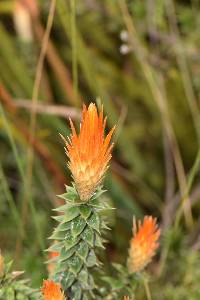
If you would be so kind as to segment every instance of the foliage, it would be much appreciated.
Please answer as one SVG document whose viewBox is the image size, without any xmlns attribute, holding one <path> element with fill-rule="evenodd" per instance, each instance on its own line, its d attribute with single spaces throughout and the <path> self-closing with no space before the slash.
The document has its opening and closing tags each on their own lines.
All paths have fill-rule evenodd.
<svg viewBox="0 0 200 300">
<path fill-rule="evenodd" d="M 99 106 L 101 100 L 108 118 L 108 128 L 117 124 L 113 157 L 109 173 L 104 181 L 107 192 L 99 199 L 117 210 L 102 211 L 99 217 L 107 219 L 112 231 L 105 231 L 105 236 L 108 241 L 105 245 L 105 254 L 98 250 L 98 255 L 104 263 L 105 274 L 99 275 L 99 270 L 92 271 L 97 286 L 105 286 L 105 290 L 97 290 L 105 296 L 110 290 L 112 297 L 116 297 L 115 285 L 127 282 L 126 265 L 133 215 L 140 217 L 146 214 L 157 216 L 162 230 L 162 236 L 160 252 L 143 277 L 134 276 L 133 288 L 138 300 L 146 298 L 143 279 L 148 280 L 153 299 L 160 299 L 161 290 L 164 300 L 198 299 L 199 271 L 199 169 L 200 155 L 199 151 L 200 131 L 199 102 L 200 89 L 199 36 L 199 1 L 162 1 L 118 0 L 56 1 L 56 8 L 50 38 L 45 57 L 38 97 L 36 101 L 36 115 L 33 141 L 31 138 L 31 126 L 30 118 L 34 115 L 33 90 L 43 38 L 52 1 L 24 1 L 32 5 L 26 5 L 25 13 L 14 5 L 19 1 L 5 0 L 0 2 L 0 201 L 0 247 L 7 260 L 14 258 L 14 269 L 25 269 L 33 287 L 42 286 L 42 280 L 48 276 L 44 261 L 48 259 L 44 250 L 52 245 L 47 239 L 56 223 L 50 217 L 52 208 L 56 208 L 61 204 L 56 195 L 63 193 L 63 186 L 71 181 L 70 174 L 66 169 L 64 153 L 59 133 L 65 136 L 69 134 L 69 128 L 65 118 L 71 117 L 73 121 L 79 123 L 82 102 L 89 103 L 93 98 Z M 120 299 L 131 292 L 124 287 L 119 291 Z M 111 262 L 120 263 L 120 267 L 113 267 Z M 106 282 L 102 283 L 102 277 Z"/>
<path fill-rule="evenodd" d="M 97 258 L 95 253 L 97 247 L 103 248 L 103 239 L 101 236 L 102 231 L 106 229 L 106 224 L 100 218 L 99 213 L 102 209 L 106 209 L 104 204 L 98 201 L 98 197 L 102 194 L 102 190 L 97 191 L 87 203 L 82 203 L 74 187 L 66 187 L 67 192 L 59 197 L 65 200 L 65 204 L 55 209 L 58 212 L 63 214 L 55 217 L 54 217 L 59 223 L 52 234 L 51 239 L 57 242 L 50 247 L 47 251 L 58 251 L 59 255 L 52 261 L 55 265 L 52 277 L 55 281 L 61 282 L 63 288 L 74 300 L 83 299 L 87 300 L 94 296 L 93 290 L 98 287 L 95 284 L 92 273 L 92 269 L 100 267 L 100 263 Z"/>
<path fill-rule="evenodd" d="M 0 275 L 0 299 L 5 300 L 16 300 L 14 299 L 21 300 L 37 300 L 41 299 L 40 296 L 39 291 L 36 290 L 29 287 L 30 283 L 30 281 L 26 279 L 19 279 L 19 277 L 21 277 L 24 272 L 11 272 L 11 270 L 12 262 L 8 262 L 4 267 Z"/>
</svg>

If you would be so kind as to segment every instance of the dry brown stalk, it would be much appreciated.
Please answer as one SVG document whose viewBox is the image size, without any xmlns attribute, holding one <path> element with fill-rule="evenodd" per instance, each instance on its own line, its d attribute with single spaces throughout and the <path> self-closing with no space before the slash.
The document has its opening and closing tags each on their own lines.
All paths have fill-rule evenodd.
<svg viewBox="0 0 200 300">
<path fill-rule="evenodd" d="M 81 99 L 80 95 L 75 95 L 71 78 L 70 73 L 68 70 L 66 65 L 64 65 L 58 54 L 56 49 L 52 42 L 49 39 L 47 50 L 47 54 L 46 52 L 47 59 L 57 78 L 60 85 L 66 96 L 66 97 L 70 104 L 76 105 L 81 103 Z M 44 35 L 44 29 L 39 21 L 35 22 L 34 23 L 34 29 L 36 37 L 37 38 L 40 43 Z"/>
<path fill-rule="evenodd" d="M 34 108 L 37 113 L 44 114 L 53 115 L 62 117 L 66 119 L 67 118 L 76 119 L 80 120 L 81 116 L 81 114 L 80 110 L 73 107 L 71 107 L 63 105 L 52 105 L 37 103 Z M 13 101 L 14 106 L 18 108 L 22 108 L 27 110 L 29 111 L 33 111 L 33 106 L 29 99 L 19 99 L 18 101 L 16 98 L 14 103 Z"/>
</svg>

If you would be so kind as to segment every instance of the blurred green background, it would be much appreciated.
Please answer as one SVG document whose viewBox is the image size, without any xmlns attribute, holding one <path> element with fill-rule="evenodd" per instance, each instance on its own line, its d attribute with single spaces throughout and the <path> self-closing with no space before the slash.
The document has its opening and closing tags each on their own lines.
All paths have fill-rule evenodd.
<svg viewBox="0 0 200 300">
<path fill-rule="evenodd" d="M 200 5 L 198 0 L 185 1 L 161 0 L 87 0 L 83 1 L 69 0 L 46 1 L 26 0 L 0 0 L 0 247 L 4 255 L 14 259 L 15 268 L 24 269 L 37 287 L 47 275 L 45 263 L 46 255 L 43 251 L 50 244 L 47 239 L 55 225 L 51 218 L 52 208 L 58 205 L 57 195 L 63 192 L 65 184 L 70 184 L 71 178 L 66 165 L 67 161 L 59 133 L 65 136 L 69 134 L 68 116 L 78 125 L 80 120 L 82 103 L 88 104 L 92 101 L 104 105 L 104 111 L 108 118 L 108 128 L 117 123 L 112 163 L 105 179 L 106 199 L 117 209 L 107 215 L 112 231 L 108 236 L 109 241 L 104 259 L 109 268 L 110 259 L 125 263 L 130 240 L 133 214 L 139 217 L 150 214 L 157 217 L 162 228 L 162 235 L 160 251 L 154 263 L 150 266 L 152 299 L 200 299 L 200 265 L 199 260 L 200 238 L 199 233 L 200 225 L 199 212 L 200 186 L 199 173 L 200 153 L 199 149 L 200 137 Z M 138 299 L 143 299 L 143 291 L 138 291 Z M 162 296 L 159 292 L 163 286 Z"/>
</svg>

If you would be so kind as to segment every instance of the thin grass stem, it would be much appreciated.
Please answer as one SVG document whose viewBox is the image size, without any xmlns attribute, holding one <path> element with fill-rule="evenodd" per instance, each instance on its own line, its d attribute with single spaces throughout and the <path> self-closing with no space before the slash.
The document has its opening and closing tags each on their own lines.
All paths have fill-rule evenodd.
<svg viewBox="0 0 200 300">
<path fill-rule="evenodd" d="M 71 12 L 71 35 L 72 53 L 72 71 L 73 81 L 73 85 L 75 97 L 76 99 L 78 95 L 78 71 L 77 52 L 77 48 L 76 29 L 76 0 L 70 0 Z M 77 104 L 77 101 L 76 102 Z"/>
</svg>

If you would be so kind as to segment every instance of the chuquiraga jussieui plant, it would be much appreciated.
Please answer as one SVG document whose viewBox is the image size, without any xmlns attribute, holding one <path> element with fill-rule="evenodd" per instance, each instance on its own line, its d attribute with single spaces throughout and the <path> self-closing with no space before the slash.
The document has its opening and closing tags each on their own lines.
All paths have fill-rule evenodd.
<svg viewBox="0 0 200 300">
<path fill-rule="evenodd" d="M 63 137 L 66 153 L 69 159 L 68 165 L 73 177 L 73 182 L 72 186 L 66 186 L 66 193 L 60 196 L 64 201 L 65 204 L 55 209 L 59 214 L 53 218 L 59 223 L 50 238 L 55 241 L 48 250 L 51 252 L 55 251 L 59 254 L 53 260 L 55 266 L 51 276 L 54 281 L 60 283 L 64 291 L 67 298 L 75 300 L 85 299 L 84 300 L 93 298 L 96 285 L 94 281 L 92 270 L 101 265 L 96 255 L 96 249 L 103 246 L 103 237 L 100 235 L 107 226 L 100 216 L 100 211 L 105 209 L 106 205 L 99 200 L 100 195 L 104 192 L 101 186 L 103 177 L 108 167 L 108 164 L 111 157 L 112 144 L 110 142 L 114 129 L 112 129 L 104 139 L 104 133 L 107 120 L 103 118 L 103 108 L 98 116 L 98 114 L 95 104 L 89 104 L 88 110 L 84 105 L 82 116 L 82 121 L 79 134 L 77 134 L 73 124 L 70 119 L 71 128 L 72 132 L 71 137 L 67 140 Z"/>
</svg>

